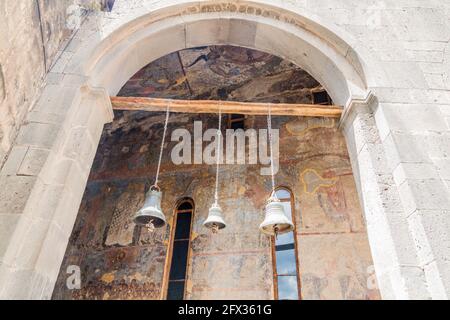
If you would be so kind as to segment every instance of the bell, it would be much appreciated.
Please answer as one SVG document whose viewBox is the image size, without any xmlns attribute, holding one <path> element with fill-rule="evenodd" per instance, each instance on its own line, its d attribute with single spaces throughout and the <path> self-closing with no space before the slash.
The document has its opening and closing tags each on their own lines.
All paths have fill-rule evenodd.
<svg viewBox="0 0 450 320">
<path fill-rule="evenodd" d="M 166 223 L 166 219 L 161 209 L 161 203 L 162 193 L 158 187 L 152 186 L 146 196 L 146 199 L 143 206 L 136 214 L 134 218 L 134 223 L 138 225 L 144 226 L 148 226 L 149 229 L 158 228 L 164 227 Z"/>
<path fill-rule="evenodd" d="M 271 236 L 275 236 L 292 231 L 295 228 L 290 218 L 285 214 L 283 206 L 279 199 L 275 196 L 271 196 L 268 200 L 266 205 L 265 212 L 265 218 L 259 227 L 261 232 Z"/>
<path fill-rule="evenodd" d="M 219 206 L 217 202 L 215 202 L 211 207 L 209 210 L 209 213 L 207 218 L 203 224 L 205 227 L 210 229 L 215 233 L 219 230 L 225 228 L 226 224 L 223 218 L 222 214 L 222 210 L 220 206 Z"/>
</svg>

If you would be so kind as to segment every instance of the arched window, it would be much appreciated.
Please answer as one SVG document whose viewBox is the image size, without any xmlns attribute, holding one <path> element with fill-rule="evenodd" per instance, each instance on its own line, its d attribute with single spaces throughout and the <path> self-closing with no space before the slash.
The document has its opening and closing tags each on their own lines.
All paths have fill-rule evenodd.
<svg viewBox="0 0 450 320">
<path fill-rule="evenodd" d="M 295 235 L 295 230 L 272 239 L 273 264 L 274 276 L 275 299 L 284 300 L 297 300 L 301 299 L 300 284 L 298 261 L 298 255 L 296 233 Z M 285 210 L 285 214 L 290 215 L 291 218 L 295 225 L 294 205 L 293 196 L 290 190 L 286 188 L 276 188 L 276 195 L 283 205 Z"/>
<path fill-rule="evenodd" d="M 193 200 L 187 199 L 180 202 L 175 211 L 174 223 L 172 231 L 172 244 L 169 253 L 169 273 L 166 298 L 169 300 L 183 300 L 185 296 L 185 289 L 189 251 L 192 220 L 194 209 Z"/>
</svg>

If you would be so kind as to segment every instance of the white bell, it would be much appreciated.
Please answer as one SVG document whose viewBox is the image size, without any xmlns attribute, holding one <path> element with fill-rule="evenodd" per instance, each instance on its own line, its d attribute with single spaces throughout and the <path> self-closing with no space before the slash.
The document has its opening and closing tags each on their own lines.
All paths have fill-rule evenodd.
<svg viewBox="0 0 450 320">
<path fill-rule="evenodd" d="M 222 214 L 222 210 L 220 206 L 215 202 L 211 207 L 209 210 L 209 213 L 207 218 L 203 224 L 206 228 L 210 229 L 214 232 L 218 232 L 217 231 L 226 227 L 226 224 L 223 218 Z"/>
<path fill-rule="evenodd" d="M 268 235 L 272 236 L 276 236 L 280 234 L 286 233 L 294 230 L 294 226 L 290 218 L 285 214 L 283 205 L 280 201 L 276 196 L 272 195 L 268 200 L 266 205 L 265 212 L 265 218 L 259 227 L 261 232 Z"/>
<path fill-rule="evenodd" d="M 134 223 L 138 225 L 145 226 L 149 226 L 152 228 L 160 228 L 166 226 L 166 219 L 161 209 L 161 203 L 162 193 L 158 187 L 152 186 L 146 196 L 146 200 L 143 206 L 136 214 L 134 218 Z"/>
</svg>

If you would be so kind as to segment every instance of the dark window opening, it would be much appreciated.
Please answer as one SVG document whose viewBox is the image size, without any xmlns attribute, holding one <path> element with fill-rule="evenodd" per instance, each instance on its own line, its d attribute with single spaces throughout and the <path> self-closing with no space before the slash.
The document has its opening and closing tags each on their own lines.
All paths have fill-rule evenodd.
<svg viewBox="0 0 450 320">
<path fill-rule="evenodd" d="M 314 90 L 316 91 L 312 91 L 313 98 L 313 102 L 314 104 L 327 105 L 331 105 L 332 103 L 331 97 L 328 94 L 325 90 Z"/>
<path fill-rule="evenodd" d="M 295 230 L 281 235 L 273 239 L 274 280 L 275 294 L 275 298 L 279 300 L 298 300 L 301 298 L 300 293 L 300 286 L 297 249 L 295 231 Z M 283 188 L 279 188 L 276 192 L 277 196 L 284 206 L 285 215 L 290 215 L 290 217 L 295 223 L 293 212 L 293 201 L 291 192 L 287 189 Z"/>
<path fill-rule="evenodd" d="M 177 207 L 176 214 L 176 219 L 174 232 L 170 266 L 170 270 L 168 282 L 167 299 L 170 300 L 184 300 L 185 288 L 189 249 L 193 209 L 193 204 L 189 201 L 184 201 Z"/>
<path fill-rule="evenodd" d="M 243 129 L 244 131 L 245 127 L 245 115 L 237 114 L 232 114 L 228 116 L 228 129 L 234 129 L 232 130 Z"/>
</svg>

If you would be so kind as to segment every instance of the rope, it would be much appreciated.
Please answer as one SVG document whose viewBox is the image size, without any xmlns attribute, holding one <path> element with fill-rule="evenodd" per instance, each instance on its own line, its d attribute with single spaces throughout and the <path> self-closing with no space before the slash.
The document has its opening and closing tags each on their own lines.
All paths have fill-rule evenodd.
<svg viewBox="0 0 450 320">
<path fill-rule="evenodd" d="M 268 126 L 269 144 L 270 151 L 271 171 L 272 193 L 272 195 L 275 194 L 275 177 L 274 170 L 273 151 L 273 146 L 272 127 L 272 123 L 271 108 L 272 104 L 270 102 L 269 107 L 267 121 Z"/>
<path fill-rule="evenodd" d="M 217 139 L 216 160 L 216 171 L 215 192 L 215 203 L 218 204 L 218 199 L 219 199 L 218 195 L 219 183 L 219 178 L 220 160 L 221 150 L 219 150 L 221 145 L 221 140 L 222 132 L 221 134 L 222 115 L 221 104 L 219 104 L 219 123 L 217 133 Z"/>
<path fill-rule="evenodd" d="M 164 147 L 166 133 L 168 125 L 168 121 L 169 119 L 171 102 L 167 105 L 165 122 L 164 126 L 164 130 L 162 139 L 159 157 L 157 170 L 155 182 L 154 186 L 158 189 L 158 185 L 160 170 L 162 160 L 162 156 Z"/>
</svg>

